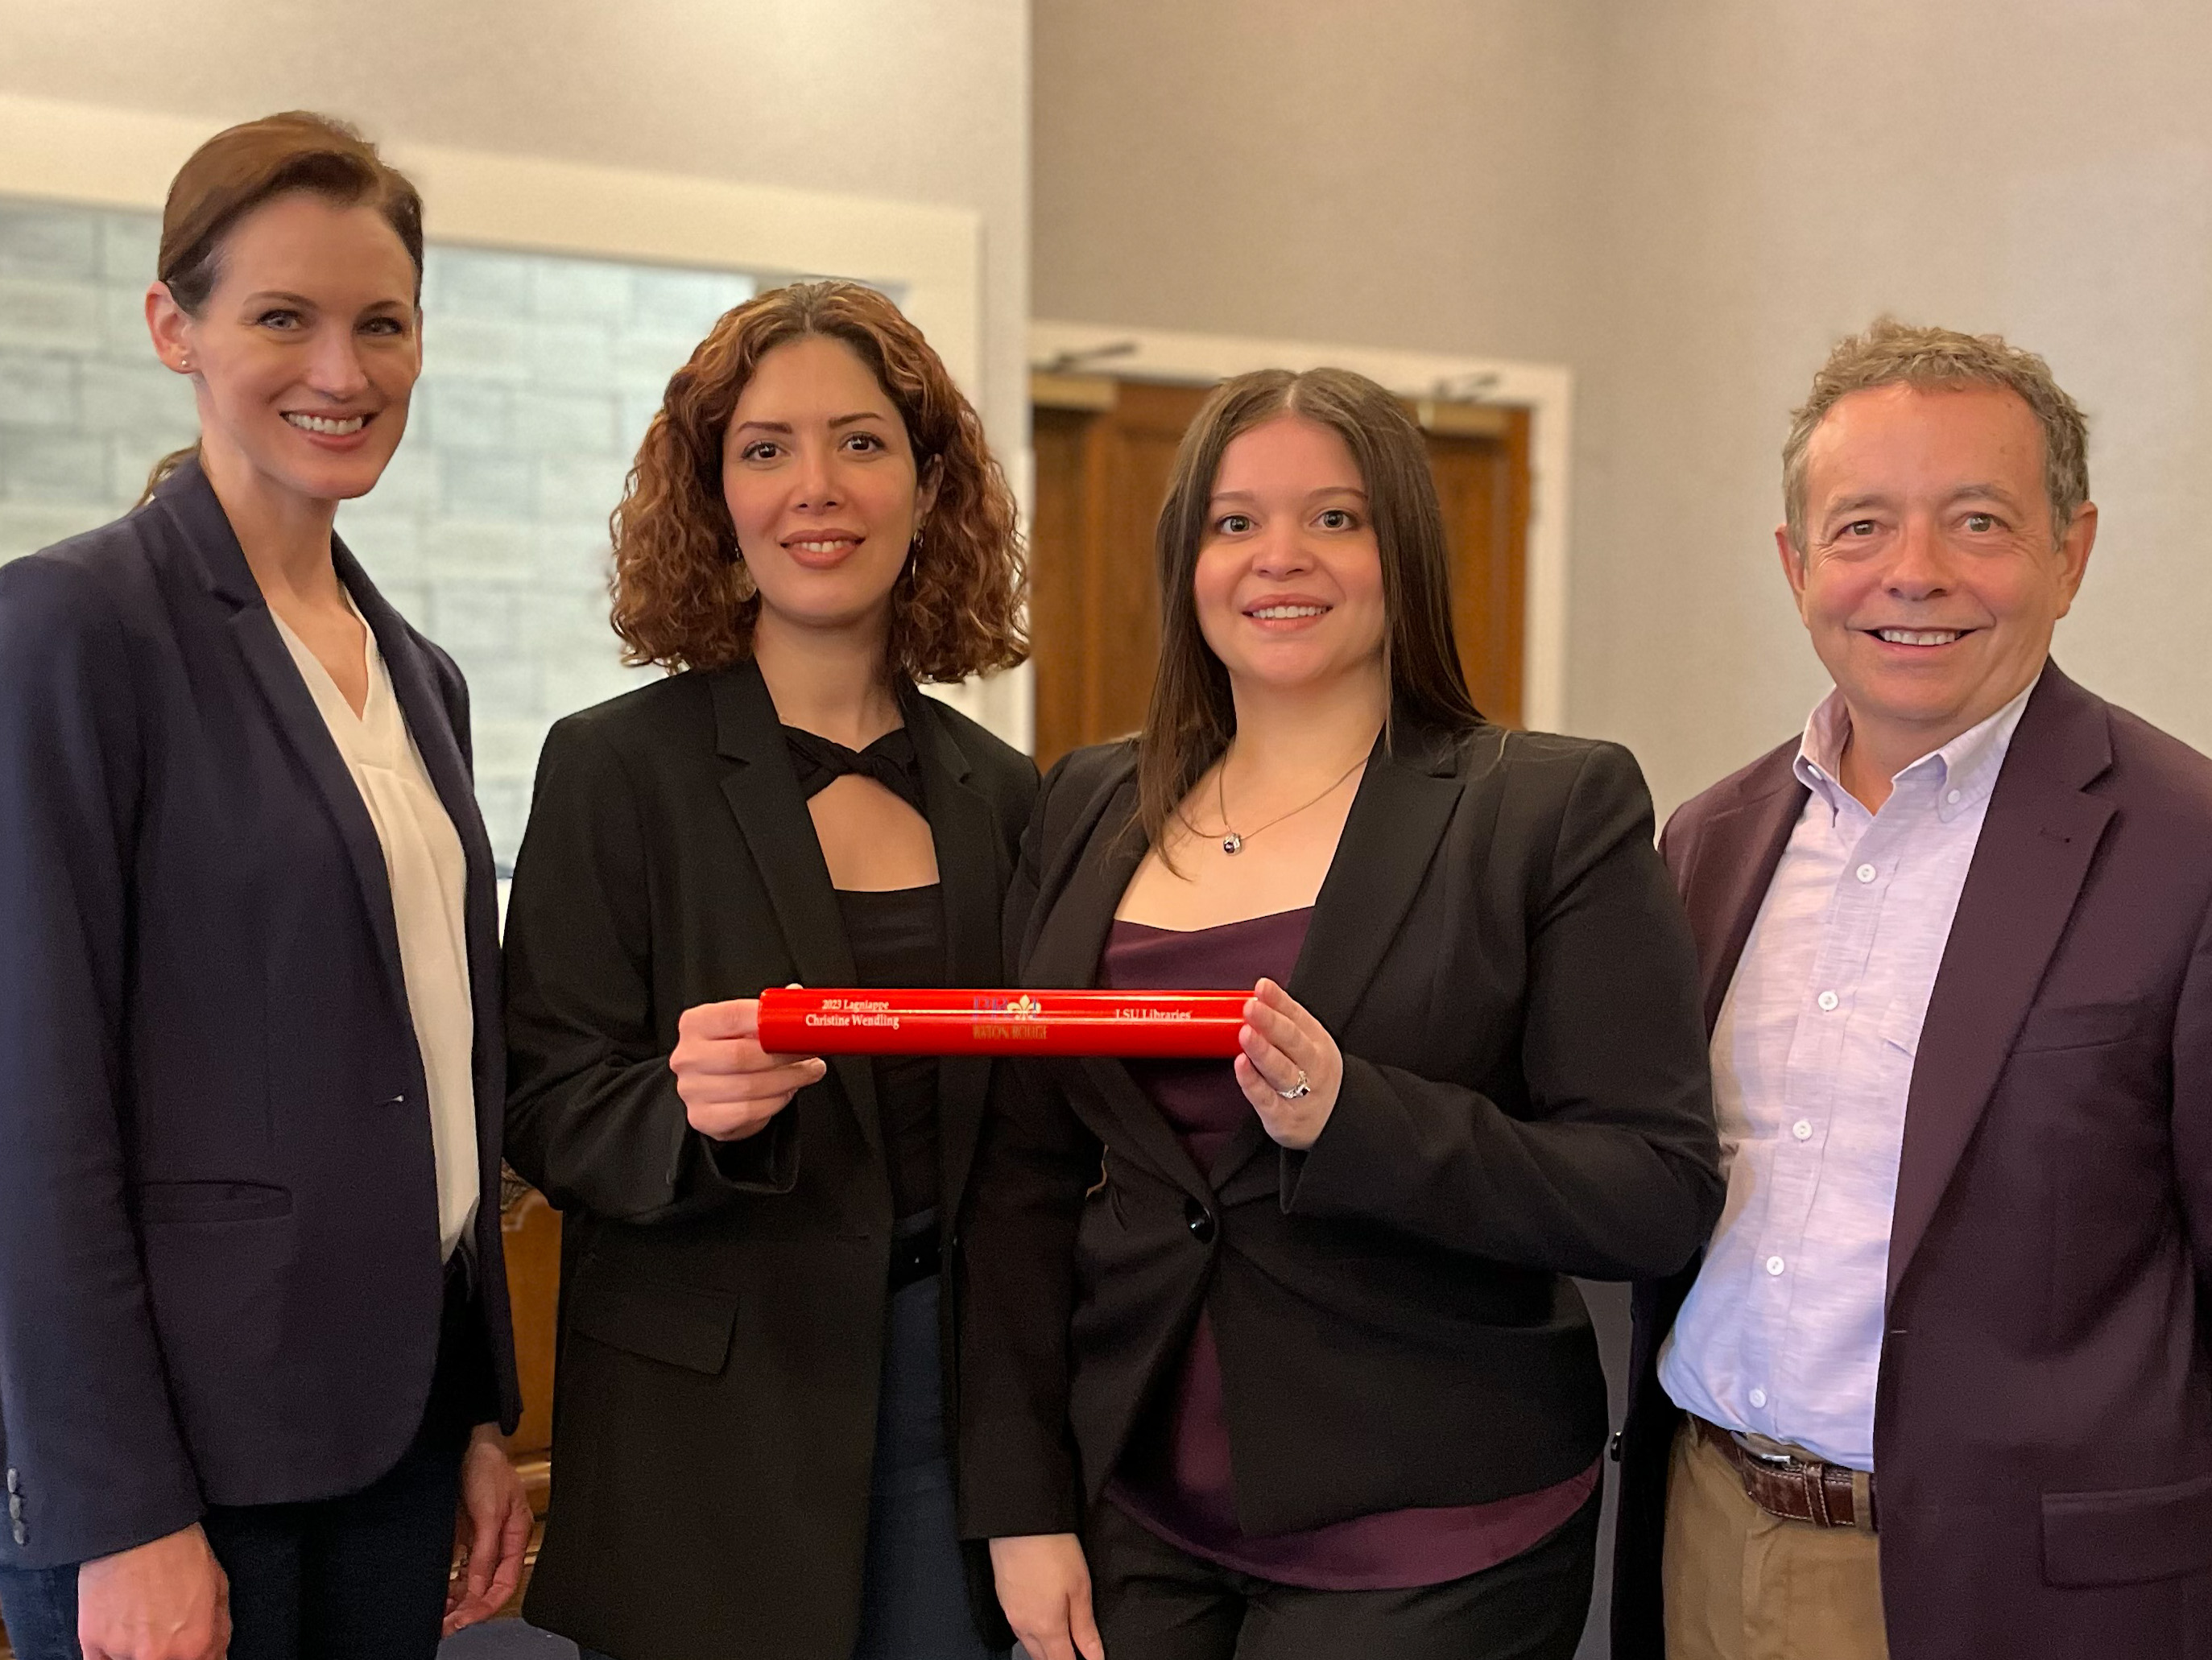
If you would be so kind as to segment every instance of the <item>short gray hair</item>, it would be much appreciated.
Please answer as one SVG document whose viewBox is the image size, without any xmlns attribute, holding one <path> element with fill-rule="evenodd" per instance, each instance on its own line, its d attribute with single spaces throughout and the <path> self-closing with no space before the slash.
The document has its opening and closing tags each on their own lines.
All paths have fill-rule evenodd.
<svg viewBox="0 0 2212 1660">
<path fill-rule="evenodd" d="M 2042 427 L 2045 446 L 2045 475 L 2054 542 L 2062 540 L 2088 496 L 2086 418 L 2077 404 L 2057 383 L 2043 357 L 2013 346 L 1996 334 L 1976 336 L 1943 328 L 1909 325 L 1883 316 L 1861 334 L 1841 340 L 1816 374 L 1807 403 L 1796 410 L 1782 452 L 1787 528 L 1791 543 L 1802 556 L 1806 550 L 1806 457 L 1811 435 L 1835 403 L 1850 393 L 1893 384 L 1929 389 L 1987 385 L 2011 391 L 2025 402 Z"/>
</svg>

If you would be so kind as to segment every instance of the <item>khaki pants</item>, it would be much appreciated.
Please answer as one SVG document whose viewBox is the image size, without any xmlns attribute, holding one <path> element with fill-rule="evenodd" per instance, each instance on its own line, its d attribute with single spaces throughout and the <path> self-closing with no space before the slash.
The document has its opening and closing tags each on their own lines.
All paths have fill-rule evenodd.
<svg viewBox="0 0 2212 1660">
<path fill-rule="evenodd" d="M 1686 1422 L 1672 1447 L 1664 1536 L 1663 1587 L 1667 1660 L 1887 1660 L 1876 1535 L 1857 1529 L 1827 1529 L 1769 1515 L 1745 1495 L 1741 1477 L 1720 1451 L 1705 1443 Z"/>
</svg>

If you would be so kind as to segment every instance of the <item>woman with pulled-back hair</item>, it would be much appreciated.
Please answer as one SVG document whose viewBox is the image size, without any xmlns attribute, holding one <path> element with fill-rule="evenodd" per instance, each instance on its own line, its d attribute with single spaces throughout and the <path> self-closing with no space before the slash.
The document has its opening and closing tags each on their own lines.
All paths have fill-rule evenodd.
<svg viewBox="0 0 2212 1660">
<path fill-rule="evenodd" d="M 976 1660 L 1005 1646 L 980 1549 L 961 1550 L 946 1448 L 957 1369 L 949 1337 L 962 1227 L 991 1062 L 979 1058 L 808 1057 L 764 1053 L 756 1036 L 763 987 L 1000 984 L 1000 903 L 1036 779 L 1028 759 L 919 688 L 1020 662 L 1024 566 L 1012 499 L 975 413 L 921 334 L 884 295 L 853 282 L 813 282 L 766 292 L 726 314 L 670 381 L 614 519 L 614 622 L 632 660 L 671 669 L 665 678 L 563 720 L 548 736 L 508 908 L 509 1156 L 563 1213 L 564 1276 L 550 1512 L 525 1614 L 612 1660 Z"/>
<path fill-rule="evenodd" d="M 492 858 L 471 793 L 466 692 L 453 663 L 387 606 L 332 530 L 337 505 L 372 489 L 400 439 L 421 359 L 421 201 L 351 128 L 295 112 L 226 130 L 193 154 L 172 185 L 147 312 L 155 351 L 195 389 L 200 441 L 157 466 L 144 502 L 124 519 L 0 568 L 0 1444 L 9 1518 L 0 1539 L 0 1604 L 18 1660 L 428 1660 L 444 1632 L 488 1616 L 514 1589 L 530 1518 L 497 1432 L 517 1411 L 497 1209 L 502 1074 Z"/>
</svg>

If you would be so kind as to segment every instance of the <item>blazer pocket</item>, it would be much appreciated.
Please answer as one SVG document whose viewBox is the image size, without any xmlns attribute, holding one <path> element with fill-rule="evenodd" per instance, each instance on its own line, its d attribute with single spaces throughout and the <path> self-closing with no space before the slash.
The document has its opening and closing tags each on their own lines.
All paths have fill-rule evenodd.
<svg viewBox="0 0 2212 1660">
<path fill-rule="evenodd" d="M 133 1194 L 137 1212 L 141 1225 L 198 1222 L 216 1223 L 276 1218 L 290 1215 L 293 1199 L 288 1188 L 264 1183 L 203 1180 L 147 1182 L 138 1184 Z"/>
<path fill-rule="evenodd" d="M 719 1374 L 726 1365 L 738 1306 L 733 1293 L 704 1291 L 666 1281 L 593 1275 L 586 1270 L 571 1296 L 568 1317 L 574 1330 L 596 1341 L 643 1357 L 708 1375 Z"/>
<path fill-rule="evenodd" d="M 2136 1034 L 2142 1025 L 2140 1005 L 2131 1001 L 2032 1006 L 2013 1048 L 2016 1054 L 2096 1046 L 2124 1040 Z"/>
<path fill-rule="evenodd" d="M 2042 1494 L 2044 1567 L 2045 1580 L 2056 1586 L 2090 1586 L 2139 1583 L 2180 1576 L 2212 1567 L 2212 1473 L 2165 1486 L 2096 1492 Z"/>
</svg>

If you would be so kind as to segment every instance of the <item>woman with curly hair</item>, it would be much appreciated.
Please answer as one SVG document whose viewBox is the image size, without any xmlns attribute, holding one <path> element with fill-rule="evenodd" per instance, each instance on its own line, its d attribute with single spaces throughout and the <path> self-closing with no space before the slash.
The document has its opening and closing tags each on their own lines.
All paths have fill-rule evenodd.
<svg viewBox="0 0 2212 1660">
<path fill-rule="evenodd" d="M 1020 663 L 1024 570 L 1011 495 L 973 410 L 921 335 L 880 293 L 848 282 L 810 282 L 769 292 L 726 314 L 671 382 L 614 518 L 613 621 L 631 662 L 665 666 L 668 678 L 560 722 L 547 740 L 508 912 L 509 1157 L 564 1212 L 564 1285 L 550 1512 L 526 1615 L 617 1660 L 700 1656 L 967 1660 L 1008 1645 L 981 1560 L 964 1562 L 954 1526 L 947 1450 L 952 1352 L 939 1268 L 952 1257 L 989 1076 L 988 1061 L 768 1055 L 755 1039 L 757 994 L 769 984 L 998 984 L 1001 901 L 1036 785 L 1030 760 L 918 688 Z"/>
</svg>

